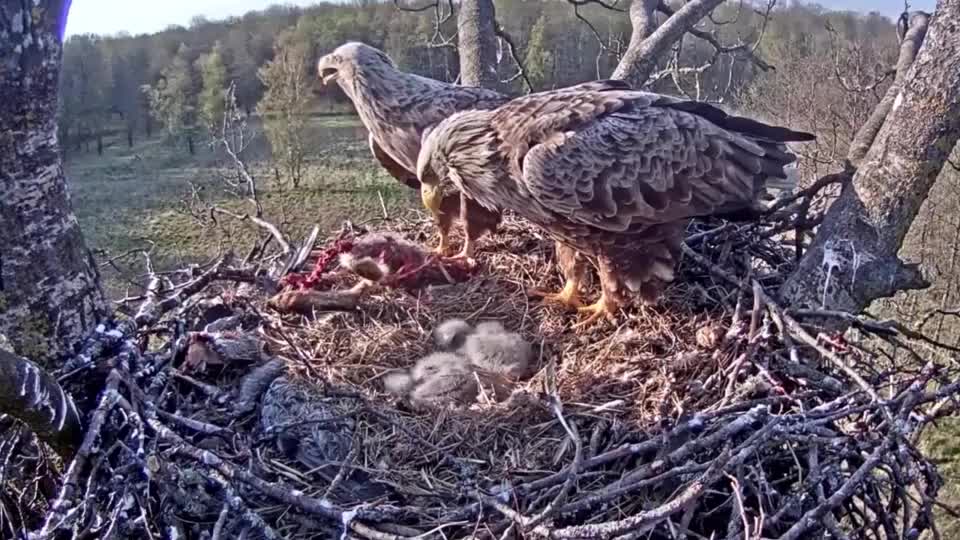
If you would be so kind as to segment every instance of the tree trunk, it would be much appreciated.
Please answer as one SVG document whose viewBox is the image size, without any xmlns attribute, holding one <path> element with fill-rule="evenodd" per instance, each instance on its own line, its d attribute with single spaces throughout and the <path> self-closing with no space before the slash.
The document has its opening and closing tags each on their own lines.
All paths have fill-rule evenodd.
<svg viewBox="0 0 960 540">
<path fill-rule="evenodd" d="M 461 84 L 465 86 L 485 87 L 494 89 L 501 85 L 496 70 L 496 24 L 493 0 L 462 0 L 458 20 L 458 34 Z"/>
<path fill-rule="evenodd" d="M 6 335 L 17 353 L 43 363 L 71 354 L 88 331 L 98 323 L 104 311 L 104 299 L 98 283 L 98 274 L 71 207 L 58 147 L 56 121 L 58 75 L 61 59 L 61 41 L 67 1 L 22 1 L 4 3 L 0 20 L 0 96 L 0 162 L 0 270 L 0 334 Z"/>
<path fill-rule="evenodd" d="M 32 362 L 0 349 L 0 411 L 21 421 L 42 440 L 51 446 L 64 458 L 69 459 L 80 444 L 83 434 L 80 416 L 72 399 L 49 373 Z"/>
<path fill-rule="evenodd" d="M 902 91 L 895 98 L 889 118 L 883 124 L 861 167 L 828 212 L 813 244 L 794 273 L 781 290 L 781 294 L 793 307 L 830 309 L 859 313 L 875 299 L 889 297 L 900 290 L 924 288 L 928 284 L 917 265 L 904 263 L 898 257 L 902 242 L 936 178 L 960 136 L 960 0 L 939 0 L 938 4 L 917 59 L 904 78 Z"/>
<path fill-rule="evenodd" d="M 191 156 L 195 155 L 195 150 L 193 138 L 192 136 L 187 136 L 187 144 L 189 153 Z"/>
<path fill-rule="evenodd" d="M 725 0 L 691 0 L 678 9 L 663 25 L 655 29 L 655 10 L 659 4 L 659 0 L 635 0 L 630 9 L 630 15 L 633 31 L 628 48 L 611 77 L 626 81 L 636 88 L 642 87 L 656 68 L 658 60 L 666 57 L 671 48 L 679 39 Z"/>
<path fill-rule="evenodd" d="M 901 17 L 908 21 L 905 26 L 898 26 L 898 36 L 901 43 L 894 82 L 887 90 L 881 102 L 877 105 L 869 118 L 859 130 L 851 143 L 847 159 L 855 166 L 859 166 L 871 147 L 903 86 L 906 75 L 914 62 L 924 39 L 929 25 L 929 15 L 922 12 L 914 12 L 908 17 Z"/>
<path fill-rule="evenodd" d="M 132 127 L 128 127 L 127 132 L 127 136 L 128 148 L 133 148 L 134 142 L 134 132 Z"/>
<path fill-rule="evenodd" d="M 103 139 L 102 134 L 98 132 L 96 139 L 97 139 L 97 152 L 99 156 L 103 156 Z"/>
</svg>

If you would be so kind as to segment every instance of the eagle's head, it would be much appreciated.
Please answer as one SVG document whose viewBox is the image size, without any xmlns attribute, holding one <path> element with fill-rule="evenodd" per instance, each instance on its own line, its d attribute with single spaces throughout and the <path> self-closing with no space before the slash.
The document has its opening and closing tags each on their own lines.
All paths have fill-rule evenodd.
<svg viewBox="0 0 960 540">
<path fill-rule="evenodd" d="M 395 68 L 394 62 L 383 52 L 376 48 L 360 42 L 349 42 L 340 46 L 330 53 L 320 58 L 317 64 L 318 75 L 325 85 L 335 80 L 342 83 L 350 81 L 356 77 L 359 72 L 382 71 Z"/>
<path fill-rule="evenodd" d="M 421 135 L 421 147 L 419 152 L 416 172 L 421 184 L 421 196 L 423 204 L 433 213 L 438 212 L 442 197 L 442 182 L 447 176 L 446 158 L 439 150 L 439 141 L 435 126 L 425 128 Z"/>
<path fill-rule="evenodd" d="M 491 111 L 481 110 L 469 110 L 455 113 L 438 124 L 423 131 L 416 172 L 421 184 L 421 194 L 425 205 L 432 210 L 439 204 L 440 195 L 452 188 L 465 192 L 474 191 L 478 184 L 491 184 L 497 181 L 491 177 L 492 170 L 490 166 L 495 157 L 494 146 L 495 137 L 490 129 Z M 464 185 L 467 178 L 472 182 L 470 186 Z"/>
</svg>

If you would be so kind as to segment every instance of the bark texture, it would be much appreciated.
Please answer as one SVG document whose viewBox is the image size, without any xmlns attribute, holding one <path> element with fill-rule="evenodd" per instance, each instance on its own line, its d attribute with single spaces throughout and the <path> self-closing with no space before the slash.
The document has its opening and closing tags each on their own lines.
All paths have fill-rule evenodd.
<svg viewBox="0 0 960 540">
<path fill-rule="evenodd" d="M 906 77 L 916 58 L 928 29 L 930 16 L 923 12 L 916 11 L 907 16 L 901 17 L 898 27 L 898 37 L 900 41 L 900 47 L 894 82 L 888 89 L 880 103 L 876 106 L 870 117 L 858 131 L 850 146 L 847 159 L 855 166 L 859 166 L 869 150 L 892 108 L 897 96 L 901 92 Z"/>
<path fill-rule="evenodd" d="M 68 460 L 79 446 L 83 435 L 80 416 L 72 399 L 48 372 L 28 360 L 0 349 L 0 411 L 21 421 L 42 440 L 48 444 Z"/>
<path fill-rule="evenodd" d="M 18 0 L 0 3 L 0 170 L 0 284 L 0 333 L 7 336 L 17 353 L 41 362 L 59 359 L 73 352 L 81 339 L 100 320 L 104 307 L 96 270 L 71 208 L 59 151 L 55 118 L 63 29 L 68 2 L 63 0 L 43 1 Z"/>
<path fill-rule="evenodd" d="M 901 244 L 929 191 L 960 136 L 960 0 L 940 0 L 916 60 L 904 77 L 902 90 L 895 96 L 890 114 L 864 158 L 862 165 L 829 211 L 812 246 L 781 291 L 783 298 L 796 308 L 819 308 L 859 313 L 875 299 L 891 296 L 899 290 L 923 288 L 928 284 L 917 265 L 903 263 L 898 257 Z"/>
<path fill-rule="evenodd" d="M 656 68 L 658 60 L 665 57 L 672 46 L 701 20 L 726 0 L 690 0 L 657 29 L 655 25 L 655 10 L 660 0 L 635 0 L 630 9 L 631 24 L 633 29 L 629 46 L 614 72 L 611 78 L 625 80 L 636 88 L 642 87 Z"/>
<path fill-rule="evenodd" d="M 493 0 L 462 0 L 458 17 L 458 31 L 461 84 L 465 86 L 482 87 L 496 89 L 500 84 L 496 69 L 497 61 L 496 22 Z"/>
</svg>

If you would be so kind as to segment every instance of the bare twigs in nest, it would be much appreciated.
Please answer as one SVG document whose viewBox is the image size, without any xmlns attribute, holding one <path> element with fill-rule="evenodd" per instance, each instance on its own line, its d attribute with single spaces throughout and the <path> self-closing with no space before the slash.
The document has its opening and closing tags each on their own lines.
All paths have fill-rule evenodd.
<svg viewBox="0 0 960 540">
<path fill-rule="evenodd" d="M 247 263 L 257 255 L 266 258 L 265 250 L 272 241 L 279 249 L 282 262 L 270 269 L 270 275 L 276 278 L 302 265 L 311 248 L 319 230 L 317 226 L 302 246 L 294 247 L 283 231 L 265 216 L 258 179 L 243 156 L 256 135 L 247 126 L 245 117 L 236 103 L 235 87 L 232 83 L 225 95 L 225 111 L 220 132 L 213 137 L 211 143 L 215 150 L 222 151 L 228 162 L 223 172 L 219 173 L 218 183 L 236 198 L 249 206 L 250 211 L 246 212 L 233 210 L 221 204 L 215 204 L 205 200 L 204 188 L 192 183 L 190 196 L 183 204 L 192 217 L 205 226 L 210 223 L 217 227 L 219 217 L 225 216 L 243 223 L 250 223 L 266 233 L 266 238 L 260 240 L 251 248 Z"/>
<path fill-rule="evenodd" d="M 529 306 L 524 290 L 550 272 L 552 245 L 532 238 L 508 217 L 499 249 L 483 254 L 487 276 L 408 293 L 385 288 L 376 292 L 385 301 L 359 305 L 350 315 L 318 320 L 261 313 L 267 294 L 226 303 L 225 319 L 242 309 L 257 311 L 263 325 L 235 330 L 247 336 L 240 353 L 214 352 L 252 360 L 189 376 L 180 372 L 192 339 L 222 339 L 223 331 L 192 335 L 188 324 L 202 308 L 194 296 L 218 294 L 221 278 L 251 273 L 248 267 L 195 270 L 185 281 L 156 287 L 137 324 L 103 331 L 96 357 L 110 356 L 109 374 L 90 419 L 81 451 L 60 480 L 46 515 L 32 521 L 36 539 L 63 536 L 169 537 L 255 533 L 263 537 L 351 536 L 370 539 L 424 537 L 671 538 L 809 538 L 825 533 L 852 539 L 899 537 L 907 531 L 930 529 L 939 482 L 935 468 L 914 446 L 925 425 L 954 410 L 960 390 L 955 365 L 935 363 L 940 345 L 907 328 L 857 316 L 854 325 L 863 335 L 916 349 L 916 367 L 887 369 L 869 341 L 818 332 L 818 320 L 853 315 L 788 309 L 771 293 L 793 264 L 792 249 L 762 232 L 777 225 L 694 224 L 679 281 L 667 294 L 666 306 L 639 308 L 623 328 L 586 337 L 566 333 L 569 314 Z M 421 358 L 436 322 L 452 317 L 470 321 L 493 320 L 543 343 L 539 372 L 504 401 L 416 412 L 405 409 L 384 393 L 382 375 Z M 321 461 L 311 468 L 284 453 L 280 433 L 298 423 L 260 427 L 258 397 L 281 375 L 315 383 L 318 402 L 342 412 L 316 422 L 328 430 L 349 422 L 348 457 Z M 148 332 L 158 347 L 140 348 L 129 338 Z M 708 326 L 714 337 L 696 339 Z M 320 444 L 308 436 L 294 443 Z"/>
</svg>

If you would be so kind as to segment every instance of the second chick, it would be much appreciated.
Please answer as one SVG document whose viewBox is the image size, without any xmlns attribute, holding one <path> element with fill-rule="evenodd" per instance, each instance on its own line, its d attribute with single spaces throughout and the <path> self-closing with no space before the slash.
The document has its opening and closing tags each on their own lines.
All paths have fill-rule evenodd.
<svg viewBox="0 0 960 540">
<path fill-rule="evenodd" d="M 461 319 L 450 319 L 438 325 L 433 334 L 436 345 L 442 350 L 455 351 L 467 358 L 470 364 L 481 370 L 519 380 L 529 374 L 533 353 L 532 346 L 517 333 L 508 331 L 499 321 L 484 321 L 473 327 Z"/>
</svg>

